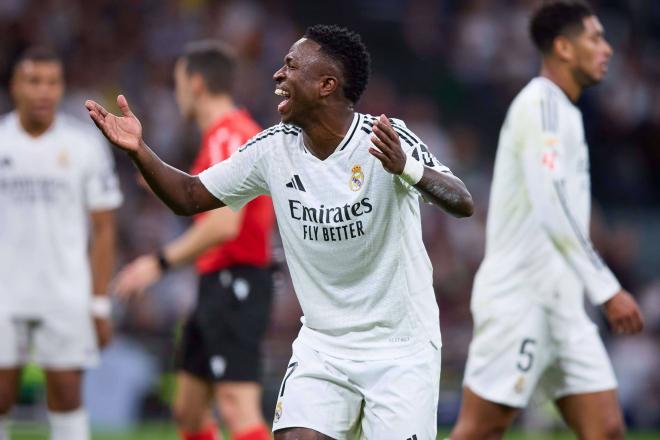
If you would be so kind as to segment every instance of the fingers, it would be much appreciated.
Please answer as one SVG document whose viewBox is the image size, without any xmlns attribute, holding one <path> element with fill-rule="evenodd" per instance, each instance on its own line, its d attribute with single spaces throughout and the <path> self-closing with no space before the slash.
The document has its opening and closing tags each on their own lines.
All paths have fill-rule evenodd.
<svg viewBox="0 0 660 440">
<path fill-rule="evenodd" d="M 372 147 L 368 150 L 370 154 L 371 154 L 380 160 L 383 164 L 388 160 L 386 156 L 379 150 L 375 148 Z"/>
<path fill-rule="evenodd" d="M 142 290 L 135 284 L 135 276 L 131 267 L 129 266 L 119 272 L 113 282 L 113 291 L 122 299 L 126 300 L 133 296 L 140 294 Z"/>
<path fill-rule="evenodd" d="M 643 318 L 639 310 L 636 306 L 634 309 L 630 310 L 619 317 L 613 322 L 612 326 L 615 333 L 620 334 L 632 334 L 639 333 L 643 329 L 644 325 Z"/>
<path fill-rule="evenodd" d="M 117 104 L 120 110 L 124 116 L 133 116 L 133 114 L 124 95 L 119 94 L 117 98 Z"/>
<path fill-rule="evenodd" d="M 640 332 L 644 327 L 644 322 L 643 317 L 639 309 L 636 309 L 631 318 L 630 333 L 632 334 Z"/>
<path fill-rule="evenodd" d="M 89 115 L 90 117 L 98 128 L 102 130 L 104 125 L 105 120 L 104 119 L 96 110 L 89 110 Z"/>
<path fill-rule="evenodd" d="M 108 112 L 104 107 L 92 100 L 87 100 L 85 103 L 85 107 L 91 112 L 95 112 L 99 114 L 104 117 L 107 116 Z"/>
<path fill-rule="evenodd" d="M 392 143 L 394 147 L 394 145 L 398 145 L 399 141 L 399 137 L 398 135 L 385 115 L 381 115 L 374 123 L 372 127 L 373 132 L 383 141 L 387 143 Z"/>
</svg>

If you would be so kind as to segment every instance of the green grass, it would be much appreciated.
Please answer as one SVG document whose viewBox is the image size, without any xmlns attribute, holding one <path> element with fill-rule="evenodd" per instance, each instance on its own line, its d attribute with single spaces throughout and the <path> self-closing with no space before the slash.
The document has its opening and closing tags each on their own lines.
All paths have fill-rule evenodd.
<svg viewBox="0 0 660 440">
<path fill-rule="evenodd" d="M 175 428 L 170 424 L 157 425 L 153 424 L 141 427 L 131 432 L 121 433 L 95 433 L 92 440 L 179 440 Z M 13 428 L 11 440 L 48 440 L 47 430 L 42 426 L 27 425 L 23 425 Z M 566 432 L 547 434 L 543 434 L 515 431 L 505 437 L 506 440 L 573 440 L 576 438 L 571 434 Z M 630 433 L 627 437 L 628 440 L 655 440 L 660 439 L 660 432 L 654 433 Z M 441 431 L 438 436 L 438 439 L 445 439 L 449 432 Z"/>
</svg>

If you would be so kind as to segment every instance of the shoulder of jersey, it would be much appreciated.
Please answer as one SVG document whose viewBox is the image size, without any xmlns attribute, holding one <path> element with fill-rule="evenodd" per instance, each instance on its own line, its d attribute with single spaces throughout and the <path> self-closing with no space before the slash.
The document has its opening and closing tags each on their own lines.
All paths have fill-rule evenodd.
<svg viewBox="0 0 660 440">
<path fill-rule="evenodd" d="M 263 145 L 270 144 L 279 139 L 284 139 L 289 142 L 297 138 L 297 136 L 301 133 L 302 129 L 292 125 L 281 123 L 264 130 L 255 135 L 242 146 L 238 151 L 243 151 L 256 145 Z"/>
<path fill-rule="evenodd" d="M 422 142 L 407 126 L 403 120 L 396 118 L 390 117 L 389 120 L 394 129 L 397 133 L 401 141 L 401 145 L 405 147 L 412 147 L 417 144 L 421 144 Z M 371 134 L 373 124 L 379 118 L 369 114 L 362 114 L 363 118 L 361 130 L 367 134 Z"/>
<path fill-rule="evenodd" d="M 15 117 L 15 113 L 14 112 L 11 112 L 0 115 L 0 129 L 4 130 L 9 128 L 10 124 L 12 124 L 13 118 Z"/>
</svg>

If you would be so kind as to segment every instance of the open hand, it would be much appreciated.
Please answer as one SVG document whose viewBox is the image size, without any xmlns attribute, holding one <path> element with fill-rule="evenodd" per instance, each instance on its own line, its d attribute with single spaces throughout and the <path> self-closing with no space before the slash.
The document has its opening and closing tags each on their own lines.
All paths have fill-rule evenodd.
<svg viewBox="0 0 660 440">
<path fill-rule="evenodd" d="M 122 94 L 117 97 L 117 103 L 123 116 L 119 117 L 107 111 L 104 107 L 92 100 L 86 100 L 85 105 L 91 118 L 108 140 L 118 147 L 128 152 L 133 152 L 137 151 L 142 141 L 142 127 L 140 122 L 130 109 L 127 100 Z"/>
<path fill-rule="evenodd" d="M 406 156 L 401 146 L 398 135 L 385 115 L 381 114 L 372 127 L 373 134 L 370 141 L 378 148 L 370 147 L 368 152 L 380 160 L 385 170 L 390 173 L 400 175 L 404 169 L 406 161 Z"/>
<path fill-rule="evenodd" d="M 642 316 L 639 308 L 633 297 L 626 291 L 622 289 L 611 298 L 604 303 L 603 307 L 607 318 L 610 325 L 615 332 L 621 334 L 633 334 L 641 331 L 644 325 Z"/>
<path fill-rule="evenodd" d="M 132 296 L 143 294 L 146 289 L 158 280 L 161 276 L 161 270 L 156 256 L 150 254 L 139 257 L 119 271 L 113 282 L 114 287 L 113 290 L 122 298 L 126 299 Z"/>
</svg>

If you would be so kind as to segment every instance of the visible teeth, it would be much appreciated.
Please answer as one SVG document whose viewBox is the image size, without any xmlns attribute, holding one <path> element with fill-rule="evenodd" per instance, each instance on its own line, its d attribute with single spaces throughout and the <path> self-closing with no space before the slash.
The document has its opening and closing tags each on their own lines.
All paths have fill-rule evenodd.
<svg viewBox="0 0 660 440">
<path fill-rule="evenodd" d="M 275 94 L 279 96 L 285 97 L 289 97 L 290 95 L 289 93 L 283 90 L 278 88 L 279 89 L 275 89 Z"/>
</svg>

